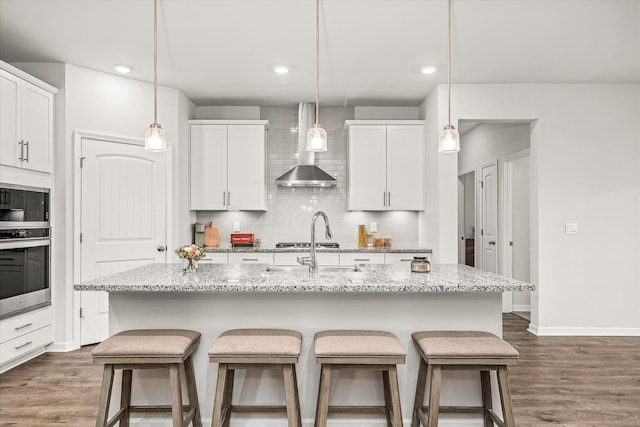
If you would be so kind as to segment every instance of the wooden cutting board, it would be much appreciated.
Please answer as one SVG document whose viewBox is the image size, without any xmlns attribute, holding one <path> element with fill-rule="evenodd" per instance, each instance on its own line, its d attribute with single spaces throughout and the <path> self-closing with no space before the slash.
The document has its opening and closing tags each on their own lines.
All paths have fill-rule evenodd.
<svg viewBox="0 0 640 427">
<path fill-rule="evenodd" d="M 206 226 L 204 234 L 204 247 L 219 247 L 219 228 L 214 226 Z"/>
</svg>

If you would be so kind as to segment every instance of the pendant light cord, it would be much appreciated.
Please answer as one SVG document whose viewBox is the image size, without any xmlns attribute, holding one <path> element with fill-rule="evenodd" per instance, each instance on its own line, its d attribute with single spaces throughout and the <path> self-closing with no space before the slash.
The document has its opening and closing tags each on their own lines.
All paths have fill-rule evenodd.
<svg viewBox="0 0 640 427">
<path fill-rule="evenodd" d="M 315 124 L 317 128 L 319 125 L 319 0 L 316 0 L 316 76 L 315 95 L 316 99 Z"/>
<path fill-rule="evenodd" d="M 452 1 L 448 0 L 448 125 L 451 126 L 451 29 Z"/>
<path fill-rule="evenodd" d="M 154 0 L 154 124 L 157 124 L 157 0 Z"/>
</svg>

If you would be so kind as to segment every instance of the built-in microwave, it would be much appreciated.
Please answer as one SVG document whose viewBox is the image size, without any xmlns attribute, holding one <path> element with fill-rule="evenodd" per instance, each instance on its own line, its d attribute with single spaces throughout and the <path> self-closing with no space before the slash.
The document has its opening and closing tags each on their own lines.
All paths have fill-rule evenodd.
<svg viewBox="0 0 640 427">
<path fill-rule="evenodd" d="M 49 213 L 50 193 L 49 189 L 10 184 L 6 184 L 0 183 L 0 229 L 15 228 L 40 228 L 49 226 Z"/>
</svg>

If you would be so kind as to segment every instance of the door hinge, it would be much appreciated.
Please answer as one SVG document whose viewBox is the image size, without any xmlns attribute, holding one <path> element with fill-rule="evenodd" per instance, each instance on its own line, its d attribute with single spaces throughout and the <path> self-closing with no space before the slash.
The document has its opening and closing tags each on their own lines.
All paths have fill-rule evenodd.
<svg viewBox="0 0 640 427">
<path fill-rule="evenodd" d="M 479 181 L 481 188 L 484 188 L 484 182 L 481 180 Z"/>
<path fill-rule="evenodd" d="M 86 157 L 80 157 L 80 168 L 83 168 L 84 164 L 84 161 Z"/>
<path fill-rule="evenodd" d="M 84 308 L 80 307 L 79 314 L 80 318 L 83 318 L 83 309 Z"/>
<path fill-rule="evenodd" d="M 513 241 L 510 241 L 509 244 L 509 246 L 513 246 Z"/>
<path fill-rule="evenodd" d="M 81 231 L 79 238 L 80 243 L 84 242 L 83 241 L 83 234 Z"/>
<path fill-rule="evenodd" d="M 484 230 L 482 228 L 481 230 L 481 236 L 485 235 L 484 234 Z"/>
</svg>

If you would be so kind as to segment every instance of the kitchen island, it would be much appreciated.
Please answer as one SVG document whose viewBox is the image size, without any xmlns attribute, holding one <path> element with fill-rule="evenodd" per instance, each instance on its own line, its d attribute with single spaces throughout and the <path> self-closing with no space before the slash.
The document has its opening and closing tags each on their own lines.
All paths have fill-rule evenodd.
<svg viewBox="0 0 640 427">
<path fill-rule="evenodd" d="M 328 268 L 312 275 L 300 268 L 275 268 L 264 264 L 250 265 L 203 265 L 196 271 L 183 272 L 180 264 L 153 264 L 76 285 L 76 291 L 110 291 L 110 333 L 137 328 L 185 328 L 201 331 L 202 339 L 194 358 L 200 402 L 205 423 L 210 422 L 217 366 L 208 363 L 207 351 L 217 336 L 226 329 L 263 327 L 296 329 L 304 335 L 302 352 L 298 366 L 298 377 L 303 424 L 312 426 L 320 370 L 313 355 L 313 334 L 321 329 L 379 329 L 395 332 L 407 350 L 407 364 L 398 367 L 404 420 L 409 423 L 419 359 L 410 338 L 412 332 L 419 330 L 470 329 L 487 331 L 502 335 L 501 292 L 506 291 L 529 291 L 535 289 L 533 285 L 462 265 L 434 265 L 430 273 L 411 273 L 406 266 L 370 265 L 360 271 Z M 279 379 L 274 372 L 238 372 L 233 402 L 273 404 L 280 402 L 283 396 Z M 341 375 L 331 398 L 346 404 L 377 404 L 383 401 L 378 378 L 370 373 L 345 371 Z M 478 403 L 480 398 L 478 381 L 471 372 L 447 372 L 442 391 L 442 403 L 449 405 Z M 157 372 L 142 372 L 146 382 L 134 384 L 133 401 L 170 401 L 165 376 Z M 287 421 L 258 414 L 234 417 L 233 426 L 285 426 Z M 330 418 L 330 425 L 369 426 L 385 425 L 380 417 L 344 418 L 338 415 Z"/>
</svg>

